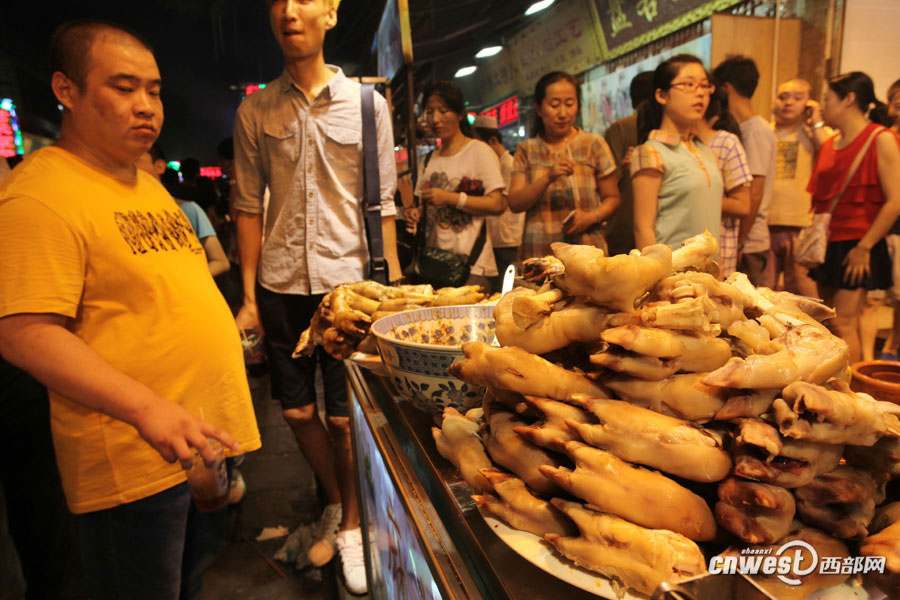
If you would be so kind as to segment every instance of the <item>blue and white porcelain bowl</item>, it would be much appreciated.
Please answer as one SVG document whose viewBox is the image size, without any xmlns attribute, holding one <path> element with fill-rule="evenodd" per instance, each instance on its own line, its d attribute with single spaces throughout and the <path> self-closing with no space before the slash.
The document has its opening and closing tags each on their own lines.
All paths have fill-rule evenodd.
<svg viewBox="0 0 900 600">
<path fill-rule="evenodd" d="M 382 359 L 392 381 L 400 394 L 418 408 L 440 419 L 445 407 L 453 407 L 463 412 L 480 403 L 484 393 L 484 387 L 470 385 L 450 375 L 447 370 L 450 365 L 464 356 L 460 344 L 471 341 L 493 342 L 495 336 L 494 305 L 468 305 L 425 308 L 394 314 L 378 320 L 371 327 L 371 332 L 375 334 Z"/>
</svg>

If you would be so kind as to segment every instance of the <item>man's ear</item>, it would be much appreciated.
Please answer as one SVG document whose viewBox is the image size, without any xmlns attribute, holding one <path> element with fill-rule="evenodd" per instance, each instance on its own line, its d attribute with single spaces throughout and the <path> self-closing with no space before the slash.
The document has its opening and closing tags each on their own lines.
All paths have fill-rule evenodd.
<svg viewBox="0 0 900 600">
<path fill-rule="evenodd" d="M 165 171 L 167 167 L 167 163 L 162 159 L 156 159 L 153 164 L 154 171 L 157 176 L 161 176 Z"/>
<path fill-rule="evenodd" d="M 325 0 L 330 3 L 330 7 L 326 17 L 325 25 L 326 31 L 333 29 L 337 23 L 337 7 L 328 0 Z"/>
<path fill-rule="evenodd" d="M 74 98 L 76 94 L 80 94 L 78 87 L 72 80 L 60 71 L 57 71 L 52 74 L 51 81 L 51 88 L 59 103 L 66 109 L 71 110 L 74 103 Z"/>
</svg>

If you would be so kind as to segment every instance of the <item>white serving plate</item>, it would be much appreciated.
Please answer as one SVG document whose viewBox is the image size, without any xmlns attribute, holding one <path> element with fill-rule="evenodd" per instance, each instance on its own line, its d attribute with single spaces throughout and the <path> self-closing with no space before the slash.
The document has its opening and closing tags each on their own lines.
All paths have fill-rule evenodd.
<svg viewBox="0 0 900 600">
<path fill-rule="evenodd" d="M 513 529 L 503 522 L 493 517 L 483 509 L 479 509 L 480 514 L 492 531 L 516 553 L 540 569 L 574 586 L 608 600 L 617 600 L 618 598 L 611 585 L 610 580 L 595 573 L 577 566 L 572 562 L 556 553 L 540 538 L 529 532 Z M 647 600 L 649 597 L 629 589 L 621 600 Z"/>
</svg>

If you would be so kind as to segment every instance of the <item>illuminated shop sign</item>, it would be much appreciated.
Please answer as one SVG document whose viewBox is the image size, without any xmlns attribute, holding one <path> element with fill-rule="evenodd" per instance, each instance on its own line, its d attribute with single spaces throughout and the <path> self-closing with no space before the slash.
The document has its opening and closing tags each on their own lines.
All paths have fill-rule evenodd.
<svg viewBox="0 0 900 600">
<path fill-rule="evenodd" d="M 498 123 L 498 127 L 502 128 L 509 125 L 517 123 L 519 118 L 519 96 L 513 96 L 498 104 L 479 113 L 480 116 L 486 116 L 496 118 Z"/>
<path fill-rule="evenodd" d="M 21 133 L 18 126 L 18 120 L 16 112 L 15 104 L 10 98 L 2 98 L 0 101 L 0 157 L 11 157 L 24 152 Z"/>
<path fill-rule="evenodd" d="M 216 166 L 212 166 L 208 167 L 200 167 L 200 174 L 202 177 L 206 177 L 214 179 L 222 176 L 222 172 L 220 167 Z"/>
<path fill-rule="evenodd" d="M 265 82 L 260 84 L 251 84 L 245 85 L 244 90 L 244 98 L 266 87 Z"/>
</svg>

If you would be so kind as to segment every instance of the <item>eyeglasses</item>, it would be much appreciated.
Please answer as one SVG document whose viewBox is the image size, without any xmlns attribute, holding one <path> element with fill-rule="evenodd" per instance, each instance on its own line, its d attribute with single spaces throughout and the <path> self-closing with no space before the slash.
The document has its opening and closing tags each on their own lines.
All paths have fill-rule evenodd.
<svg viewBox="0 0 900 600">
<path fill-rule="evenodd" d="M 712 94 L 715 90 L 715 85 L 707 81 L 700 82 L 692 81 L 683 81 L 670 84 L 670 87 L 677 87 L 687 94 L 695 93 L 699 88 L 703 93 Z"/>
</svg>

